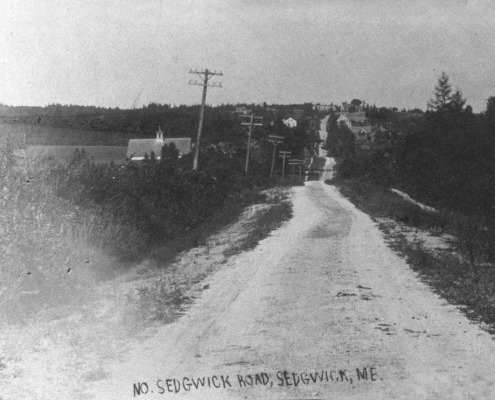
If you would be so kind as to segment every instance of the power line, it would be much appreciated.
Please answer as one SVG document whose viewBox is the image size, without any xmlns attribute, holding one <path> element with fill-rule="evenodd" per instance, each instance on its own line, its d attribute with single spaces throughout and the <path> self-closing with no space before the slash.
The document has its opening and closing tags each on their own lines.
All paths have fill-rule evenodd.
<svg viewBox="0 0 495 400">
<path fill-rule="evenodd" d="M 198 168 L 199 148 L 202 129 L 205 103 L 206 99 L 207 89 L 208 86 L 213 87 L 222 87 L 220 83 L 213 83 L 209 84 L 208 82 L 211 77 L 216 75 L 223 76 L 223 72 L 210 71 L 206 68 L 204 71 L 190 70 L 189 73 L 196 74 L 201 78 L 202 82 L 194 81 L 189 81 L 189 85 L 197 85 L 203 87 L 202 100 L 200 114 L 198 131 L 196 143 L 195 147 L 195 151 L 193 165 L 193 170 L 197 170 Z"/>
<path fill-rule="evenodd" d="M 248 172 L 249 160 L 250 151 L 251 143 L 251 139 L 253 126 L 262 126 L 263 124 L 259 122 L 254 122 L 255 119 L 260 120 L 262 120 L 262 117 L 260 117 L 254 116 L 253 112 L 250 116 L 250 122 L 242 122 L 241 125 L 249 126 L 248 139 L 247 152 L 246 157 L 245 170 L 246 174 Z"/>
</svg>

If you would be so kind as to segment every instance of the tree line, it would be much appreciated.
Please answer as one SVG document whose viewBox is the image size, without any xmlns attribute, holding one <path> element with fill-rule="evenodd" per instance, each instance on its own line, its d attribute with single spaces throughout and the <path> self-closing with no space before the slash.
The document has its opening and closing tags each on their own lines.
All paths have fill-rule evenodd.
<svg viewBox="0 0 495 400">
<path fill-rule="evenodd" d="M 453 90 L 447 74 L 443 71 L 433 91 L 433 96 L 427 103 L 427 110 L 423 117 L 406 126 L 402 135 L 388 147 L 364 153 L 355 154 L 350 146 L 339 154 L 342 158 L 338 173 L 340 177 L 371 181 L 386 187 L 397 187 L 430 204 L 461 212 L 495 218 L 495 205 L 492 200 L 495 194 L 495 97 L 489 98 L 484 112 L 479 115 L 474 114 L 471 106 L 467 105 L 461 92 Z"/>
</svg>

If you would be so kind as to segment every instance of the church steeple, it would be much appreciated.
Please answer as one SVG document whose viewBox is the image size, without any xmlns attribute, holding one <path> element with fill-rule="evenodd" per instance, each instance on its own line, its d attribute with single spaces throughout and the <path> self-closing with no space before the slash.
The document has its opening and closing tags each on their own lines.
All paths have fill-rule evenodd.
<svg viewBox="0 0 495 400">
<path fill-rule="evenodd" d="M 156 141 L 159 142 L 163 142 L 163 133 L 165 133 L 161 130 L 161 126 L 159 126 L 159 128 L 157 132 L 156 133 Z"/>
</svg>

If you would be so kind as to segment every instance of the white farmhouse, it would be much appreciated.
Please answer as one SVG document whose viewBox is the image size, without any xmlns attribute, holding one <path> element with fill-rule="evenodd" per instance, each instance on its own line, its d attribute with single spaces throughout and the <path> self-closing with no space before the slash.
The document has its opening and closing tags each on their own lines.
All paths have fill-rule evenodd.
<svg viewBox="0 0 495 400">
<path fill-rule="evenodd" d="M 341 126 L 342 123 L 345 124 L 350 130 L 352 125 L 350 120 L 346 115 L 342 114 L 337 118 L 336 123 L 337 121 L 337 126 Z"/>
<path fill-rule="evenodd" d="M 297 126 L 297 120 L 291 117 L 284 119 L 282 121 L 287 127 L 292 128 L 298 127 Z"/>
</svg>

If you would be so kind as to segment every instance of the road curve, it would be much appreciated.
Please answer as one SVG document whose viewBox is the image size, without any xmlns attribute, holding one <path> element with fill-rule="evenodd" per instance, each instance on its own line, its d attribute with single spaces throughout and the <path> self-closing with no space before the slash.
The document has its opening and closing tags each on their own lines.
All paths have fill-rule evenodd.
<svg viewBox="0 0 495 400">
<path fill-rule="evenodd" d="M 153 337 L 139 344 L 122 362 L 111 367 L 109 379 L 97 383 L 91 390 L 96 399 L 166 398 L 211 399 L 495 399 L 495 346 L 492 338 L 424 285 L 401 258 L 387 248 L 381 235 L 369 217 L 357 210 L 332 187 L 320 181 L 293 189 L 294 217 L 251 251 L 239 255 L 208 279 L 209 287 L 181 319 L 159 329 Z M 136 387 L 143 392 L 136 395 Z"/>
</svg>

